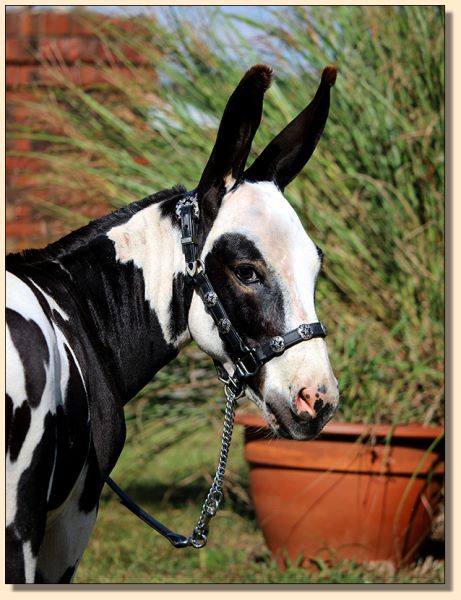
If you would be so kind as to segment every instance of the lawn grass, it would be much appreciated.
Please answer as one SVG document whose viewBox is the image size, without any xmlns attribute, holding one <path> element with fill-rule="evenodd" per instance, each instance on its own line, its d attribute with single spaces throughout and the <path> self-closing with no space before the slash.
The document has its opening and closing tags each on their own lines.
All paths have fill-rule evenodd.
<svg viewBox="0 0 461 600">
<path fill-rule="evenodd" d="M 226 478 L 225 501 L 211 524 L 208 545 L 201 550 L 173 548 L 167 541 L 149 528 L 122 506 L 111 490 L 106 487 L 102 496 L 97 524 L 76 576 L 75 583 L 234 584 L 259 584 L 278 583 L 282 584 L 421 583 L 444 583 L 444 562 L 426 557 L 407 567 L 395 572 L 384 564 L 364 566 L 350 561 L 340 561 L 331 566 L 319 561 L 317 569 L 309 571 L 292 563 L 285 571 L 279 570 L 271 558 L 247 495 L 248 469 L 243 457 L 243 429 L 237 426 L 234 435 Z M 139 445 L 145 440 L 137 440 L 133 423 L 128 429 L 128 442 L 113 473 L 114 479 L 148 511 L 173 530 L 188 535 L 196 522 L 214 471 L 219 448 L 220 430 L 218 421 L 214 427 L 204 419 L 202 426 L 161 453 L 159 457 L 147 452 L 141 455 Z M 179 425 L 172 425 L 171 436 Z"/>
</svg>

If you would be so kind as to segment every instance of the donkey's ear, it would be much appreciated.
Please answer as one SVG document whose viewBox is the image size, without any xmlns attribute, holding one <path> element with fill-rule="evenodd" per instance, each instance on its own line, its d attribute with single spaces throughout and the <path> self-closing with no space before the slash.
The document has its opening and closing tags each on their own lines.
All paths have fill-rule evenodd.
<svg viewBox="0 0 461 600">
<path fill-rule="evenodd" d="M 272 70 L 267 66 L 258 64 L 254 66 L 246 73 L 229 99 L 222 117 L 214 147 L 197 187 L 198 200 L 211 218 L 218 208 L 219 200 L 225 187 L 241 177 L 243 172 L 253 139 L 261 120 L 263 97 L 271 82 Z"/>
<path fill-rule="evenodd" d="M 280 134 L 276 136 L 244 174 L 245 179 L 256 181 L 274 181 L 283 192 L 284 187 L 297 175 L 307 162 L 314 151 L 323 131 L 328 116 L 330 100 L 330 89 L 335 83 L 337 71 L 336 66 L 327 66 L 323 71 L 319 87 L 312 101 Z"/>
</svg>

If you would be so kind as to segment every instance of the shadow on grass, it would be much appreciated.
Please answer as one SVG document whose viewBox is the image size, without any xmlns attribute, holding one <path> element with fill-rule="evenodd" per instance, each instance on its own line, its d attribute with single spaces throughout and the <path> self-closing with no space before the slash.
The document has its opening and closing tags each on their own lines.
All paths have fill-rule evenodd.
<svg viewBox="0 0 461 600">
<path fill-rule="evenodd" d="M 186 484 L 173 486 L 159 482 L 148 484 L 132 484 L 122 490 L 136 502 L 143 507 L 150 506 L 153 510 L 155 505 L 160 509 L 164 509 L 170 507 L 176 509 L 198 504 L 202 504 L 208 493 L 210 485 L 204 478 L 200 476 L 195 480 Z M 224 499 L 221 506 L 236 513 L 243 518 L 251 520 L 255 520 L 255 514 L 253 506 L 249 502 L 244 500 L 235 493 L 231 488 L 224 490 Z M 111 498 L 118 498 L 107 486 L 101 498 L 101 503 L 107 502 Z"/>
</svg>

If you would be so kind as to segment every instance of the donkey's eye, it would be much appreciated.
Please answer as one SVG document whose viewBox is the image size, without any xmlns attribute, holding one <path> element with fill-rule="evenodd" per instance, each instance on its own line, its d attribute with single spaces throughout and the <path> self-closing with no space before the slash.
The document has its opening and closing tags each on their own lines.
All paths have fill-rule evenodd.
<svg viewBox="0 0 461 600">
<path fill-rule="evenodd" d="M 243 283 L 248 285 L 249 284 L 256 283 L 260 281 L 258 274 L 254 268 L 250 265 L 240 265 L 236 267 L 235 266 L 234 271 L 239 280 Z"/>
</svg>

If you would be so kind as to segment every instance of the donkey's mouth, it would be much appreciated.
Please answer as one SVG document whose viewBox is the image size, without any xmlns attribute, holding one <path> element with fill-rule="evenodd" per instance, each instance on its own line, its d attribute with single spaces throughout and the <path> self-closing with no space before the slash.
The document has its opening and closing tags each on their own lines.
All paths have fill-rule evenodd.
<svg viewBox="0 0 461 600">
<path fill-rule="evenodd" d="M 320 405 L 316 404 L 316 416 L 314 417 L 306 413 L 297 416 L 293 400 L 287 400 L 283 395 L 276 393 L 267 394 L 263 399 L 259 393 L 248 385 L 246 393 L 249 398 L 259 408 L 271 430 L 276 436 L 288 439 L 303 440 L 313 439 L 319 435 L 326 424 L 335 414 L 337 406 L 328 402 L 324 402 Z"/>
<path fill-rule="evenodd" d="M 268 423 L 271 428 L 278 436 L 289 439 L 302 440 L 307 440 L 312 439 L 318 436 L 326 424 L 333 416 L 336 410 L 336 406 L 327 402 L 317 406 L 315 417 L 305 413 L 300 416 L 296 414 L 292 407 L 292 403 L 288 403 L 283 397 L 274 394 L 265 399 L 265 408 L 264 412 Z"/>
</svg>

